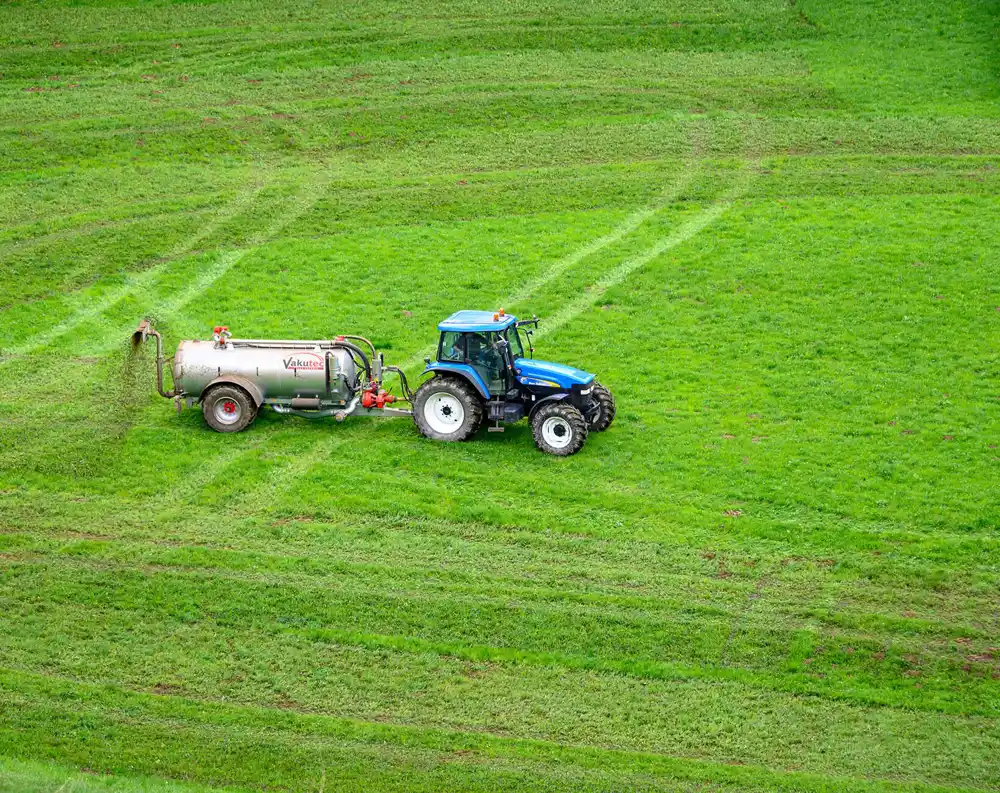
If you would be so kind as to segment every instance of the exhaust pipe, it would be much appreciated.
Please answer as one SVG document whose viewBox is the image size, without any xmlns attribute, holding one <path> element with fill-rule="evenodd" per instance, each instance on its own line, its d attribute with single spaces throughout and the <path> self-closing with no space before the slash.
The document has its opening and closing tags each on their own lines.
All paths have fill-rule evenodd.
<svg viewBox="0 0 1000 793">
<path fill-rule="evenodd" d="M 150 318 L 145 318 L 139 324 L 131 337 L 131 345 L 134 352 L 150 335 L 156 338 L 156 356 L 157 390 L 160 395 L 165 398 L 172 398 L 176 396 L 176 391 L 164 391 L 163 369 L 165 361 L 161 335 L 153 326 Z"/>
</svg>

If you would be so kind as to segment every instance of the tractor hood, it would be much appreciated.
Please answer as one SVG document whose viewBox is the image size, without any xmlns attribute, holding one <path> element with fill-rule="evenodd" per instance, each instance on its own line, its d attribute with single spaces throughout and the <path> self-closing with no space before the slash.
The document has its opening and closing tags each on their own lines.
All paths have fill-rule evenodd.
<svg viewBox="0 0 1000 793">
<path fill-rule="evenodd" d="M 526 385 L 556 387 L 568 389 L 575 385 L 586 385 L 594 380 L 595 375 L 566 365 L 541 360 L 518 358 L 515 362 L 515 367 L 519 372 L 518 379 Z"/>
</svg>

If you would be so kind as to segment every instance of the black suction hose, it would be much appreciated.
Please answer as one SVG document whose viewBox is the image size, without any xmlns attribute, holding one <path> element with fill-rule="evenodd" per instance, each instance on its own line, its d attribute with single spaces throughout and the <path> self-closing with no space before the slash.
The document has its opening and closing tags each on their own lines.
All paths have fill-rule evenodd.
<svg viewBox="0 0 1000 793">
<path fill-rule="evenodd" d="M 400 379 L 402 391 L 406 401 L 412 402 L 413 393 L 410 389 L 404 372 L 398 366 L 385 366 L 383 371 L 392 371 L 397 373 Z"/>
<path fill-rule="evenodd" d="M 355 355 L 360 358 L 368 381 L 371 382 L 372 374 L 371 363 L 361 348 L 347 341 L 335 341 L 330 345 L 334 348 L 346 349 L 354 359 Z M 329 367 L 327 367 L 327 375 L 329 378 Z M 332 354 L 328 352 L 327 358 Z M 329 381 L 327 385 L 329 390 Z"/>
</svg>

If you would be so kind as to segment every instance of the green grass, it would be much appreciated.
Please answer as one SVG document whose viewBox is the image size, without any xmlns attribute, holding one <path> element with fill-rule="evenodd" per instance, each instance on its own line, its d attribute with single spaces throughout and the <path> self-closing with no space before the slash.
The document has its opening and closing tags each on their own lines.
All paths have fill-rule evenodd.
<svg viewBox="0 0 1000 793">
<path fill-rule="evenodd" d="M 0 3 L 0 791 L 203 793 L 208 790 L 691 791 L 911 791 L 1000 789 L 1000 241 L 1000 72 L 994 0 L 820 3 L 813 0 L 495 3 L 19 2 Z M 154 316 L 170 347 L 225 322 L 239 335 L 304 338 L 363 332 L 416 377 L 440 319 L 458 308 L 499 308 L 543 316 L 537 354 L 598 372 L 619 398 L 618 421 L 569 460 L 538 454 L 525 425 L 459 445 L 429 443 L 405 419 L 314 423 L 264 412 L 246 434 L 220 436 L 154 394 L 150 350 L 130 361 L 125 339 L 142 316 Z"/>
</svg>

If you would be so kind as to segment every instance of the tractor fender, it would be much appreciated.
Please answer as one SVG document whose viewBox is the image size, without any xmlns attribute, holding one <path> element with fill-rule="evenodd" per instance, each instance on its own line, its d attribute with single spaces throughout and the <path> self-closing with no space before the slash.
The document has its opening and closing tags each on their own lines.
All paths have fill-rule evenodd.
<svg viewBox="0 0 1000 793">
<path fill-rule="evenodd" d="M 424 369 L 424 374 L 431 373 L 437 376 L 456 376 L 464 379 L 472 385 L 483 399 L 488 401 L 490 397 L 489 391 L 481 375 L 471 365 L 456 363 L 432 362 Z"/>
<path fill-rule="evenodd" d="M 207 384 L 199 397 L 199 400 L 212 387 L 219 384 L 228 384 L 238 386 L 246 391 L 251 397 L 258 408 L 264 402 L 264 396 L 257 384 L 245 377 L 227 374 L 219 376 Z"/>
<path fill-rule="evenodd" d="M 528 414 L 528 421 L 530 422 L 538 409 L 543 405 L 566 400 L 570 398 L 570 394 L 566 392 L 561 392 L 547 396 L 533 404 Z"/>
</svg>

